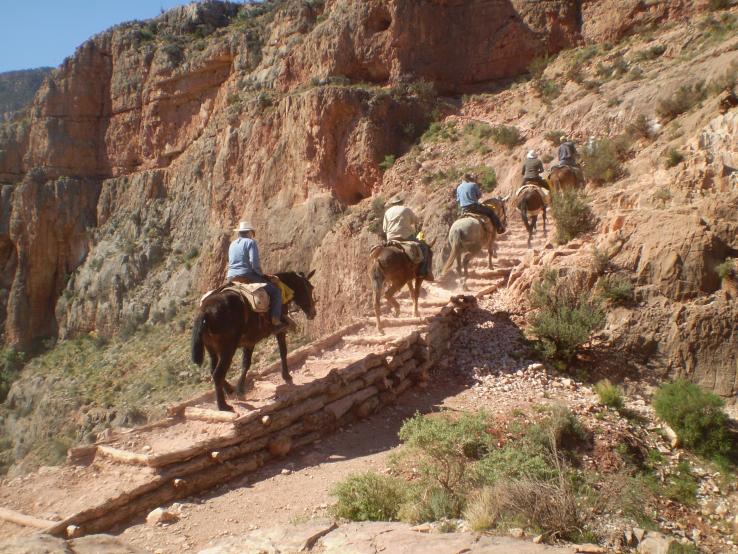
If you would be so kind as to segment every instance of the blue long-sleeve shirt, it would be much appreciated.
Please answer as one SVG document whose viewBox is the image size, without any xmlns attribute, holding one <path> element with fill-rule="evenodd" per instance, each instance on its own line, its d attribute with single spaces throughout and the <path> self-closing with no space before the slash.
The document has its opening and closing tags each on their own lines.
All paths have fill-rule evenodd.
<svg viewBox="0 0 738 554">
<path fill-rule="evenodd" d="M 228 279 L 238 276 L 242 276 L 250 274 L 262 275 L 259 253 L 257 244 L 255 240 L 248 238 L 239 237 L 230 244 L 228 255 L 229 261 L 227 276 Z"/>
<path fill-rule="evenodd" d="M 477 184 L 463 180 L 456 190 L 456 198 L 461 208 L 464 208 L 478 203 L 482 196 L 481 192 Z"/>
</svg>

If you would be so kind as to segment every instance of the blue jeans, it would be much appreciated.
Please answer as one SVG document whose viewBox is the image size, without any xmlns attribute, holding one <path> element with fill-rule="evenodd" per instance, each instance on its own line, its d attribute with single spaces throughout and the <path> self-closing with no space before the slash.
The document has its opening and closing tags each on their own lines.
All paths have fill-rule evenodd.
<svg viewBox="0 0 738 554">
<path fill-rule="evenodd" d="M 266 283 L 265 289 L 270 299 L 270 309 L 269 311 L 272 322 L 280 321 L 282 316 L 282 295 L 280 289 L 269 281 L 262 275 L 259 275 L 255 273 L 249 273 L 243 275 L 235 276 L 230 279 L 235 280 L 239 280 L 250 283 Z"/>
</svg>

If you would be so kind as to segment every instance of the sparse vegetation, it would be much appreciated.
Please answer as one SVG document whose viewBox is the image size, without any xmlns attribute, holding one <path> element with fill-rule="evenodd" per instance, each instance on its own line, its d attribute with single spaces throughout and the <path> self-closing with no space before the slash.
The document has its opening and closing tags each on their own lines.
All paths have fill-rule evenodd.
<svg viewBox="0 0 738 554">
<path fill-rule="evenodd" d="M 672 193 L 669 189 L 665 187 L 661 187 L 655 191 L 652 197 L 655 203 L 659 204 L 659 205 L 663 206 L 670 202 L 673 197 Z"/>
<path fill-rule="evenodd" d="M 443 142 L 447 141 L 452 142 L 458 140 L 459 136 L 458 131 L 454 125 L 450 123 L 440 122 L 432 122 L 424 133 L 421 138 L 421 142 Z"/>
<path fill-rule="evenodd" d="M 333 508 L 333 513 L 335 517 L 356 521 L 396 521 L 398 517 L 398 512 L 405 500 L 405 489 L 404 482 L 397 478 L 370 472 L 352 475 L 341 482 L 333 489 L 332 494 L 337 498 L 337 502 Z"/>
<path fill-rule="evenodd" d="M 706 96 L 705 83 L 700 81 L 692 85 L 683 85 L 673 94 L 658 101 L 657 106 L 657 114 L 665 121 L 670 121 L 680 115 L 690 110 L 703 100 Z"/>
<path fill-rule="evenodd" d="M 531 296 L 531 302 L 538 311 L 531 319 L 531 330 L 538 339 L 541 352 L 545 357 L 568 363 L 574 359 L 579 348 L 588 341 L 592 333 L 604 324 L 604 314 L 595 300 L 591 300 L 585 292 L 576 290 L 575 286 L 568 280 L 560 281 L 553 272 L 545 272 L 539 282 L 534 284 Z"/>
<path fill-rule="evenodd" d="M 381 236 L 384 215 L 386 208 L 385 198 L 381 195 L 379 195 L 372 199 L 369 219 L 368 230 L 371 232 Z"/>
<path fill-rule="evenodd" d="M 561 143 L 561 138 L 567 135 L 565 132 L 560 130 L 554 130 L 548 131 L 544 134 L 545 139 L 551 143 L 552 145 L 557 146 Z"/>
<path fill-rule="evenodd" d="M 718 265 L 715 269 L 718 275 L 722 279 L 726 279 L 730 277 L 735 277 L 738 270 L 734 259 L 727 258 L 725 261 Z"/>
<path fill-rule="evenodd" d="M 521 142 L 521 137 L 519 129 L 514 126 L 499 125 L 492 128 L 492 137 L 494 141 L 509 148 L 515 146 Z"/>
<path fill-rule="evenodd" d="M 624 402 L 622 390 L 617 386 L 612 384 L 609 380 L 605 379 L 600 381 L 595 385 L 594 389 L 599 399 L 600 404 L 618 410 L 622 409 L 624 406 Z"/>
<path fill-rule="evenodd" d="M 724 402 L 715 394 L 705 391 L 695 384 L 679 379 L 672 383 L 668 383 L 661 386 L 654 397 L 653 404 L 656 414 L 672 427 L 684 446 L 706 457 L 725 462 L 733 451 L 733 439 L 728 428 L 728 419 L 723 410 Z"/>
<path fill-rule="evenodd" d="M 544 101 L 544 102 L 549 103 L 561 94 L 561 90 L 558 84 L 553 80 L 544 78 L 540 78 L 535 80 L 533 85 L 535 89 Z"/>
<path fill-rule="evenodd" d="M 537 57 L 529 64 L 528 69 L 529 73 L 533 79 L 540 80 L 543 76 L 543 75 L 551 60 L 547 55 L 542 57 Z"/>
<path fill-rule="evenodd" d="M 559 244 L 564 244 L 584 233 L 592 229 L 594 225 L 594 215 L 590 208 L 585 195 L 578 191 L 568 191 L 561 193 L 556 193 L 552 194 L 552 205 L 551 210 L 557 226 L 556 239 Z"/>
<path fill-rule="evenodd" d="M 484 165 L 473 167 L 467 170 L 477 175 L 477 182 L 483 192 L 489 193 L 493 191 L 497 184 L 497 179 L 495 171 L 492 167 Z"/>
<path fill-rule="evenodd" d="M 591 251 L 592 261 L 592 269 L 596 275 L 601 275 L 605 273 L 610 266 L 610 259 L 608 253 L 604 251 L 596 247 L 598 246 L 593 246 Z"/>
<path fill-rule="evenodd" d="M 667 47 L 661 44 L 657 44 L 637 53 L 634 58 L 637 61 L 646 61 L 653 60 L 660 57 L 666 52 Z"/>
<path fill-rule="evenodd" d="M 630 137 L 637 139 L 643 139 L 650 140 L 652 137 L 652 132 L 650 123 L 645 114 L 639 114 L 627 127 L 627 132 Z"/>
<path fill-rule="evenodd" d="M 600 278 L 597 283 L 597 288 L 602 298 L 609 300 L 616 304 L 628 302 L 633 299 L 633 286 L 630 280 L 624 276 L 616 274 L 610 274 Z"/>
<path fill-rule="evenodd" d="M 17 377 L 26 357 L 26 354 L 11 347 L 0 348 L 0 402 L 4 402 L 7 396 L 13 382 Z"/>
<path fill-rule="evenodd" d="M 665 163 L 666 168 L 672 168 L 680 164 L 684 161 L 684 155 L 677 149 L 672 147 L 667 151 Z"/>
<path fill-rule="evenodd" d="M 386 171 L 391 168 L 394 164 L 396 160 L 396 156 L 392 154 L 387 154 L 384 158 L 382 162 L 380 162 L 379 166 L 382 171 Z"/>
<path fill-rule="evenodd" d="M 623 136 L 612 138 L 603 138 L 595 142 L 591 149 L 584 149 L 581 155 L 582 163 L 586 169 L 587 177 L 594 181 L 602 183 L 608 183 L 616 181 L 625 174 L 625 170 L 622 164 L 622 162 L 630 148 L 630 142 L 628 138 Z"/>
</svg>

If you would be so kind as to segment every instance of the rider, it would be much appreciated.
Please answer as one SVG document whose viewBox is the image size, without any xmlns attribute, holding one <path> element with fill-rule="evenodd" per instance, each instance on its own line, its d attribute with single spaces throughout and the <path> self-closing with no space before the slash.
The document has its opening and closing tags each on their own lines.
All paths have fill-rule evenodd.
<svg viewBox="0 0 738 554">
<path fill-rule="evenodd" d="M 420 247 L 423 254 L 423 259 L 418 269 L 418 276 L 427 281 L 434 281 L 432 270 L 429 266 L 430 254 L 430 247 L 425 241 L 417 238 L 417 234 L 420 226 L 419 220 L 415 213 L 409 207 L 403 206 L 404 200 L 402 193 L 398 193 L 390 199 L 387 203 L 389 207 L 385 212 L 383 220 L 383 231 L 387 240 L 409 241 L 416 242 Z"/>
<path fill-rule="evenodd" d="M 463 213 L 473 213 L 485 216 L 489 218 L 499 234 L 505 233 L 505 229 L 495 212 L 490 208 L 484 205 L 479 202 L 482 196 L 479 186 L 476 183 L 476 176 L 472 173 L 466 173 L 461 182 L 455 190 L 455 196 Z"/>
<path fill-rule="evenodd" d="M 567 166 L 572 168 L 577 178 L 579 185 L 583 185 L 583 177 L 581 169 L 576 161 L 577 151 L 574 142 L 569 139 L 565 136 L 562 136 L 560 140 L 561 143 L 558 152 L 559 166 Z"/>
<path fill-rule="evenodd" d="M 274 327 L 273 333 L 278 334 L 287 329 L 288 323 L 282 319 L 282 297 L 280 289 L 270 281 L 268 277 L 262 272 L 258 247 L 255 239 L 255 230 L 247 221 L 241 221 L 238 228 L 233 231 L 238 231 L 238 238 L 231 242 L 228 253 L 229 262 L 228 266 L 227 279 L 231 281 L 246 283 L 263 283 L 270 300 L 270 316 L 271 322 Z"/>
<path fill-rule="evenodd" d="M 549 184 L 540 176 L 544 171 L 544 167 L 535 150 L 530 150 L 527 154 L 522 170 L 523 180 L 523 185 L 530 183 L 549 189 Z"/>
</svg>

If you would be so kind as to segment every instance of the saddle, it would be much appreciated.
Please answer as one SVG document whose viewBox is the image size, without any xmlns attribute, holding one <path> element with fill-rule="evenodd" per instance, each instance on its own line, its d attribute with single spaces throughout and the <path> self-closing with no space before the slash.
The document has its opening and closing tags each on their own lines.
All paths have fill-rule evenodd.
<svg viewBox="0 0 738 554">
<path fill-rule="evenodd" d="M 478 214 L 469 212 L 465 212 L 457 219 L 471 218 L 477 220 L 487 231 L 489 236 L 492 237 L 495 230 L 491 221 L 488 217 Z"/>
<path fill-rule="evenodd" d="M 398 249 L 404 253 L 413 264 L 420 264 L 423 260 L 423 254 L 422 250 L 417 242 L 412 241 L 388 240 L 381 243 L 383 244 L 375 245 L 370 251 L 370 256 L 373 256 L 380 248 L 387 247 Z"/>
<path fill-rule="evenodd" d="M 200 304 L 208 297 L 213 294 L 228 291 L 237 293 L 248 306 L 256 313 L 265 313 L 269 311 L 270 303 L 268 294 L 265 289 L 267 283 L 245 283 L 234 281 L 230 281 L 221 286 L 206 293 L 201 297 Z M 282 295 L 283 304 L 287 304 L 294 298 L 294 292 L 280 280 L 276 279 L 275 285 L 279 287 Z"/>
<path fill-rule="evenodd" d="M 514 202 L 516 206 L 517 205 L 521 197 L 526 191 L 531 190 L 537 190 L 541 196 L 546 206 L 550 206 L 551 204 L 550 192 L 543 187 L 540 186 L 533 183 L 526 183 L 519 188 L 516 193 Z"/>
</svg>

